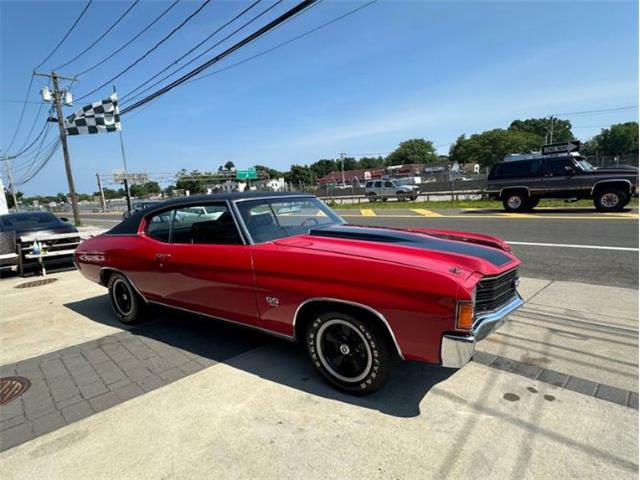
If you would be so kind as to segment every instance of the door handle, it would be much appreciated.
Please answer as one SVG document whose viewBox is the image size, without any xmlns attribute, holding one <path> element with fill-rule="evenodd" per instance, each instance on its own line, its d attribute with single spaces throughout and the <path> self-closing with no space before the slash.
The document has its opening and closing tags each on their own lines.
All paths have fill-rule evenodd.
<svg viewBox="0 0 640 480">
<path fill-rule="evenodd" d="M 155 257 L 156 261 L 157 262 L 158 262 L 160 267 L 163 267 L 166 262 L 171 258 L 170 254 L 161 253 L 157 253 Z"/>
</svg>

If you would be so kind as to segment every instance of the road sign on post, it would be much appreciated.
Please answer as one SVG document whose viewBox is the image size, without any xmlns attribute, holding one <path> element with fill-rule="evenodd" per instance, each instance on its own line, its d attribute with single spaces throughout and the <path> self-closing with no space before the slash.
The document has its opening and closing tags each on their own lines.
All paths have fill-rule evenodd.
<svg viewBox="0 0 640 480">
<path fill-rule="evenodd" d="M 547 155 L 559 153 L 567 153 L 579 150 L 581 144 L 580 141 L 570 141 L 568 142 L 558 143 L 546 145 L 542 146 L 542 154 Z"/>
<path fill-rule="evenodd" d="M 239 180 L 254 180 L 258 178 L 256 169 L 251 168 L 253 169 L 245 170 L 237 170 L 236 173 L 236 179 Z"/>
</svg>

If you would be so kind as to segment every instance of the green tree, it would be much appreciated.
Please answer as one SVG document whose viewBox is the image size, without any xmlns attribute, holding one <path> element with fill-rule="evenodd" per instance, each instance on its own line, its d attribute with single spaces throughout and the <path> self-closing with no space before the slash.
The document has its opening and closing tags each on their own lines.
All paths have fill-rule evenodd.
<svg viewBox="0 0 640 480">
<path fill-rule="evenodd" d="M 339 163 L 340 162 L 332 159 L 321 159 L 311 164 L 309 167 L 315 176 L 315 177 L 320 178 L 325 176 L 332 172 L 339 170 L 341 168 Z"/>
<path fill-rule="evenodd" d="M 15 205 L 13 201 L 13 197 L 11 193 L 8 189 L 5 189 L 4 192 L 8 208 L 10 209 L 15 207 Z M 24 196 L 22 192 L 16 190 L 15 195 L 18 202 L 18 203 L 22 203 L 22 200 Z"/>
<path fill-rule="evenodd" d="M 227 161 L 224 166 L 224 169 L 228 171 L 235 169 L 235 165 L 234 162 L 230 161 Z"/>
<path fill-rule="evenodd" d="M 570 121 L 556 118 L 532 118 L 524 120 L 513 120 L 508 130 L 534 134 L 538 136 L 543 140 L 546 138 L 551 139 L 550 134 L 553 120 L 553 143 L 568 142 L 566 141 L 576 140 L 571 130 L 572 126 Z"/>
<path fill-rule="evenodd" d="M 57 193 L 55 197 L 55 201 L 58 203 L 65 203 L 67 200 L 67 195 L 64 193 L 60 192 L 58 193 Z"/>
<path fill-rule="evenodd" d="M 629 122 L 625 123 L 612 125 L 610 128 L 602 129 L 600 134 L 595 137 L 591 140 L 592 144 L 599 153 L 605 155 L 620 155 L 632 153 L 638 153 L 639 149 L 639 126 L 637 122 Z"/>
<path fill-rule="evenodd" d="M 298 187 L 302 184 L 307 185 L 311 185 L 313 180 L 313 173 L 309 166 L 303 165 L 295 165 L 294 163 L 291 167 L 290 171 L 285 174 L 285 180 L 293 184 Z"/>
<path fill-rule="evenodd" d="M 493 129 L 479 134 L 475 134 L 468 138 L 462 134 L 450 148 L 449 160 L 460 163 L 479 163 L 482 167 L 490 166 L 500 161 L 509 153 L 528 153 L 539 149 L 542 143 L 540 137 L 535 134 L 515 130 Z"/>
<path fill-rule="evenodd" d="M 266 172 L 271 179 L 275 178 L 279 178 L 284 176 L 284 173 L 275 169 L 270 168 L 262 165 L 254 165 L 254 169 L 259 172 L 261 171 Z"/>
<path fill-rule="evenodd" d="M 421 139 L 411 139 L 400 143 L 398 148 L 386 157 L 386 165 L 398 165 L 414 163 L 430 163 L 435 161 L 437 157 L 435 149 L 432 142 Z"/>
<path fill-rule="evenodd" d="M 380 156 L 376 157 L 363 157 L 359 159 L 358 164 L 358 168 L 365 169 L 372 169 L 382 167 L 385 163 L 383 157 Z"/>
</svg>

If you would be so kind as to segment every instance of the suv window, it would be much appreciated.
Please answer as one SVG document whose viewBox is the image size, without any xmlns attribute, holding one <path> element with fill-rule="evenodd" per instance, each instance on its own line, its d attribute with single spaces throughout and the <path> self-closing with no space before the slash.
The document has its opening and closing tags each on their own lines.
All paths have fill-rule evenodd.
<svg viewBox="0 0 640 480">
<path fill-rule="evenodd" d="M 147 230 L 147 234 L 153 238 L 165 242 L 169 242 L 171 227 L 171 221 L 174 210 L 164 211 L 154 215 L 149 220 Z"/>
<path fill-rule="evenodd" d="M 566 167 L 575 168 L 575 165 L 572 159 L 568 158 L 557 158 L 553 159 L 545 159 L 545 173 L 550 174 L 556 176 L 565 176 L 569 174 Z"/>
<path fill-rule="evenodd" d="M 533 177 L 539 174 L 541 159 L 535 159 L 533 160 L 505 162 L 496 165 L 492 171 L 491 178 L 505 178 L 528 177 Z"/>
<path fill-rule="evenodd" d="M 172 221 L 171 232 L 171 243 L 188 244 L 224 244 L 228 245 L 243 244 L 233 217 L 224 203 L 207 204 L 185 207 L 175 210 Z"/>
<path fill-rule="evenodd" d="M 369 188 L 367 189 L 373 188 L 373 183 L 375 182 L 367 182 L 365 188 Z"/>
<path fill-rule="evenodd" d="M 381 183 L 380 181 L 376 181 L 374 185 L 374 188 L 381 188 Z"/>
<path fill-rule="evenodd" d="M 393 183 L 389 181 L 385 181 L 384 185 L 386 189 L 387 188 L 394 188 L 394 184 Z"/>
</svg>

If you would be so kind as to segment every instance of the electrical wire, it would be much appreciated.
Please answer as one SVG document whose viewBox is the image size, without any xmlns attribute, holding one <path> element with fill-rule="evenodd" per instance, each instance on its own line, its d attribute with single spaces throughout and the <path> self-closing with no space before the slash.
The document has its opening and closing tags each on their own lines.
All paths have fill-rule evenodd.
<svg viewBox="0 0 640 480">
<path fill-rule="evenodd" d="M 28 99 L 30 94 L 34 79 L 34 73 L 32 73 L 27 90 L 23 104 L 20 116 L 15 130 L 9 144 L 5 149 L 5 153 L 8 153 L 12 147 L 22 123 L 24 116 L 27 104 Z"/>
<path fill-rule="evenodd" d="M 153 46 L 152 48 L 148 50 L 141 56 L 119 73 L 91 91 L 76 99 L 81 100 L 95 93 L 105 86 L 110 84 L 115 80 L 127 72 L 159 47 L 179 30 L 185 26 L 188 22 L 202 11 L 212 0 L 205 0 L 200 6 L 185 19 L 167 35 Z"/>
<path fill-rule="evenodd" d="M 176 65 L 182 60 L 209 40 L 219 32 L 235 21 L 263 0 L 256 0 L 251 4 L 223 25 L 217 29 L 199 43 L 193 47 L 180 57 L 165 67 L 153 76 L 138 86 L 121 98 L 122 99 L 130 96 L 135 92 L 156 78 L 167 70 Z M 185 65 L 181 68 L 187 67 Z"/>
<path fill-rule="evenodd" d="M 15 185 L 18 186 L 24 185 L 34 178 L 37 174 L 41 172 L 42 170 L 48 163 L 59 148 L 61 143 L 59 139 L 57 139 L 54 144 L 41 162 L 39 166 L 27 177 L 18 182 L 15 182 Z"/>
<path fill-rule="evenodd" d="M 105 31 L 93 42 L 78 54 L 70 60 L 53 69 L 58 70 L 62 68 L 67 66 L 79 58 L 92 48 L 98 43 L 121 22 L 134 7 L 138 4 L 140 0 L 135 0 L 106 31 Z"/>
<path fill-rule="evenodd" d="M 363 9 L 377 2 L 379 0 L 372 0 L 368 2 L 316 27 L 310 30 L 281 43 L 269 48 L 249 57 L 209 73 L 190 80 L 185 83 L 192 83 L 215 75 L 260 57 L 300 39 L 318 31 Z"/>
<path fill-rule="evenodd" d="M 234 45 L 169 84 L 155 92 L 127 107 L 120 113 L 122 115 L 131 111 L 166 93 L 187 81 L 242 47 L 263 35 L 285 21 L 318 1 L 319 0 L 304 0 L 269 23 Z"/>
<path fill-rule="evenodd" d="M 594 114 L 612 112 L 625 110 L 629 110 L 638 109 L 638 105 L 632 105 L 634 106 L 618 107 L 611 108 L 596 110 L 584 111 L 574 112 L 562 113 L 552 114 L 555 116 L 584 115 L 585 114 Z"/>
<path fill-rule="evenodd" d="M 70 34 L 75 28 L 90 6 L 94 0 L 89 0 L 80 14 L 75 20 L 72 25 L 48 56 L 34 68 L 36 70 L 39 68 L 51 58 L 51 57 L 58 49 L 64 42 Z"/>
<path fill-rule="evenodd" d="M 81 76 L 96 68 L 104 63 L 109 60 L 123 50 L 136 40 L 163 17 L 181 1 L 179 0 L 175 0 L 174 2 L 156 17 L 153 21 L 148 24 L 137 34 L 118 48 L 113 52 L 105 57 L 101 60 L 77 74 L 77 76 Z"/>
</svg>

